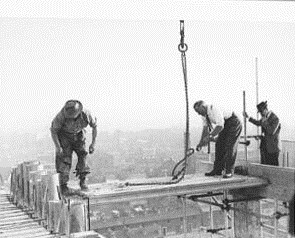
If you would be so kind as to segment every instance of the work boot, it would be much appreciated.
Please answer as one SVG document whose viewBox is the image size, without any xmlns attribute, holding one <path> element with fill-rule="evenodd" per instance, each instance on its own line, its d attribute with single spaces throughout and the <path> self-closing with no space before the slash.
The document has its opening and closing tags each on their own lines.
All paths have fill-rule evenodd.
<svg viewBox="0 0 295 238">
<path fill-rule="evenodd" d="M 229 178 L 233 177 L 233 174 L 231 173 L 227 173 L 223 175 L 223 178 Z"/>
<path fill-rule="evenodd" d="M 229 178 L 233 177 L 233 170 L 231 169 L 226 169 L 225 171 L 225 175 L 224 173 L 223 178 Z"/>
<path fill-rule="evenodd" d="M 211 172 L 205 173 L 205 176 L 209 176 L 222 175 L 222 172 L 220 171 L 212 170 Z"/>
<path fill-rule="evenodd" d="M 71 188 L 68 187 L 67 184 L 63 184 L 65 185 L 61 185 L 61 194 L 64 196 L 69 196 L 75 193 L 75 191 Z"/>
<path fill-rule="evenodd" d="M 88 191 L 89 190 L 88 185 L 87 187 L 85 180 L 87 179 L 85 178 L 81 178 L 80 180 L 80 184 L 79 184 L 82 191 Z"/>
</svg>

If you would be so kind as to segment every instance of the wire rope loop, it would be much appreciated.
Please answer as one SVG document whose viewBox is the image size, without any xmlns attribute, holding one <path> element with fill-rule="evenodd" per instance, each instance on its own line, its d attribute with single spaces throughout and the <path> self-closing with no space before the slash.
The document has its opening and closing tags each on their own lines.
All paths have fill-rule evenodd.
<svg viewBox="0 0 295 238">
<path fill-rule="evenodd" d="M 184 52 L 186 52 L 188 48 L 187 44 L 185 43 L 183 44 L 179 44 L 178 46 L 178 50 L 183 53 Z"/>
<path fill-rule="evenodd" d="M 194 149 L 193 148 L 189 148 L 187 152 L 187 155 L 188 157 L 192 155 L 193 153 L 194 155 Z"/>
</svg>

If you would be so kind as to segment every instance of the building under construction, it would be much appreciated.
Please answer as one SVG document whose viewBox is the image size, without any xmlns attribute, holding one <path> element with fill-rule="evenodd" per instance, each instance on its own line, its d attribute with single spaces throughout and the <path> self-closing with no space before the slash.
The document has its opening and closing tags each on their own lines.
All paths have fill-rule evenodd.
<svg viewBox="0 0 295 238">
<path fill-rule="evenodd" d="M 214 157 L 214 151 L 210 151 L 201 158 L 194 161 L 194 165 L 197 169 L 197 173 L 187 174 L 188 166 L 188 158 L 196 152 L 190 147 L 188 112 L 188 101 L 186 80 L 186 58 L 185 53 L 187 49 L 184 39 L 184 26 L 181 20 L 181 40 L 178 48 L 181 53 L 185 86 L 187 113 L 186 130 L 184 134 L 184 158 L 177 163 L 170 176 L 144 179 L 137 178 L 120 181 L 107 182 L 91 184 L 88 192 L 79 192 L 70 196 L 62 196 L 59 186 L 59 181 L 54 164 L 46 164 L 36 160 L 22 162 L 12 169 L 9 184 L 2 186 L 0 196 L 0 237 L 67 237 L 146 238 L 235 237 L 239 238 L 278 237 L 292 237 L 290 230 L 290 218 L 295 215 L 290 213 L 290 201 L 294 195 L 295 179 L 295 141 L 283 141 L 283 148 L 280 158 L 280 166 L 263 165 L 259 163 L 258 149 L 253 153 L 247 150 L 251 138 L 245 134 L 240 140 L 245 147 L 245 151 L 239 151 L 240 155 L 236 165 L 234 177 L 226 179 L 214 176 L 208 177 L 203 176 L 204 172 L 212 169 Z M 76 181 L 72 181 L 72 187 L 77 186 Z"/>
</svg>

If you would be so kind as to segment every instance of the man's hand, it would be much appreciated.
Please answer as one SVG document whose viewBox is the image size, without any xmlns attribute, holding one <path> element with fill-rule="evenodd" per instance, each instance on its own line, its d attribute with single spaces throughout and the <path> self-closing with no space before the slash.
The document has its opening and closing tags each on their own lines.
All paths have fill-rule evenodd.
<svg viewBox="0 0 295 238">
<path fill-rule="evenodd" d="M 90 144 L 89 149 L 89 153 L 92 154 L 93 153 L 95 149 L 93 144 Z"/>
<path fill-rule="evenodd" d="M 209 137 L 211 142 L 216 142 L 217 141 L 217 137 L 215 136 L 216 137 L 211 136 Z"/>
<path fill-rule="evenodd" d="M 63 153 L 63 151 L 61 147 L 60 146 L 55 148 L 56 154 L 57 156 L 61 156 Z"/>
<path fill-rule="evenodd" d="M 203 143 L 203 144 L 207 145 L 210 141 L 211 138 L 209 134 L 205 136 L 202 141 Z"/>
<path fill-rule="evenodd" d="M 248 114 L 245 112 L 243 112 L 243 116 L 246 118 L 249 118 Z"/>
<path fill-rule="evenodd" d="M 200 151 L 202 148 L 202 146 L 198 145 L 196 147 L 196 151 Z"/>
</svg>

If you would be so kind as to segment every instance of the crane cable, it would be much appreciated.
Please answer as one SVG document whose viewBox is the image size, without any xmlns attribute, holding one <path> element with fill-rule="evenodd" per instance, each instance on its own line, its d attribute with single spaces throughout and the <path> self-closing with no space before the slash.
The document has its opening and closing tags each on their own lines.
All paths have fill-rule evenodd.
<svg viewBox="0 0 295 238">
<path fill-rule="evenodd" d="M 194 149 L 192 148 L 188 148 L 189 146 L 189 106 L 188 93 L 187 78 L 187 74 L 186 57 L 185 52 L 187 51 L 188 47 L 186 43 L 184 43 L 184 22 L 182 19 L 180 22 L 180 36 L 181 34 L 180 44 L 178 45 L 178 49 L 181 53 L 181 57 L 184 79 L 185 92 L 186 106 L 186 122 L 185 143 L 185 155 L 183 159 L 178 162 L 175 166 L 172 171 L 172 177 L 171 181 L 157 182 L 151 182 L 133 183 L 127 182 L 126 181 L 125 186 L 132 186 L 153 185 L 163 185 L 176 184 L 180 182 L 184 177 L 186 172 L 187 164 L 187 159 L 194 153 Z M 183 166 L 179 169 L 178 168 L 179 166 Z"/>
<path fill-rule="evenodd" d="M 194 152 L 194 151 L 191 147 L 189 150 L 189 134 L 190 136 L 189 129 L 189 103 L 188 96 L 187 75 L 187 68 L 186 57 L 185 52 L 187 51 L 188 47 L 186 43 L 184 43 L 184 22 L 182 19 L 180 22 L 180 32 L 181 38 L 179 46 L 178 44 L 178 49 L 181 53 L 181 58 L 183 71 L 184 81 L 185 90 L 186 108 L 186 122 L 185 143 L 185 157 L 177 163 L 172 172 L 173 179 L 177 179 L 180 174 L 183 178 L 184 176 L 186 171 L 187 165 L 187 160 Z M 176 174 L 175 173 L 177 167 L 182 164 L 183 165 L 182 169 Z"/>
</svg>

